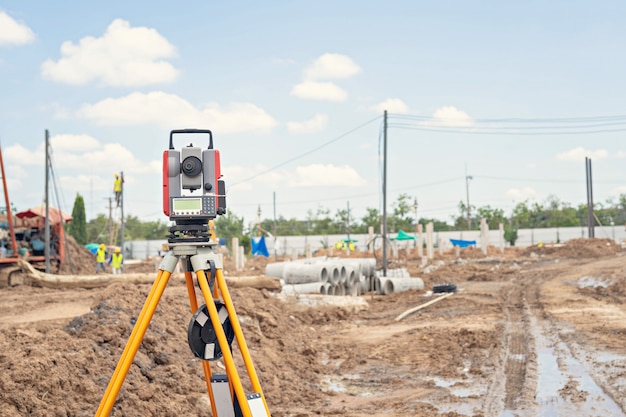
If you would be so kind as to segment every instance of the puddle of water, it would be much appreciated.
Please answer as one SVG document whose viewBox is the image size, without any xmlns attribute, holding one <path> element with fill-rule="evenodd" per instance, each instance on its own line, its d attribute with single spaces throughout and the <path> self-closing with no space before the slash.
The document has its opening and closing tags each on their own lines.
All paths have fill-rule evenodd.
<svg viewBox="0 0 626 417">
<path fill-rule="evenodd" d="M 542 403 L 559 396 L 558 391 L 566 384 L 567 380 L 560 372 L 556 358 L 552 349 L 545 346 L 537 349 L 537 366 L 539 373 L 537 385 L 537 402 Z"/>
<path fill-rule="evenodd" d="M 328 391 L 337 392 L 337 393 L 342 392 L 346 392 L 346 387 L 340 381 L 336 381 L 332 380 L 328 377 L 326 377 L 323 381 L 326 385 Z"/>
<path fill-rule="evenodd" d="M 607 288 L 611 282 L 605 278 L 599 277 L 587 276 L 583 276 L 577 280 L 577 284 L 578 288 L 599 288 L 597 287 Z"/>
<path fill-rule="evenodd" d="M 606 417 L 625 417 L 620 407 L 598 386 L 590 375 L 565 344 L 559 341 L 557 344 L 558 350 L 564 352 L 561 368 L 557 360 L 557 355 L 547 339 L 540 331 L 534 333 L 536 344 L 538 376 L 536 401 L 538 406 L 538 415 L 542 417 L 557 417 L 564 414 L 579 415 L 596 415 Z M 577 385 L 571 393 L 577 397 L 573 402 L 571 398 L 563 397 L 559 391 L 565 387 L 571 379 Z M 537 328 L 535 319 L 533 317 L 533 327 Z M 581 394 L 576 396 L 576 390 Z M 505 414 L 500 417 L 509 417 Z"/>
<path fill-rule="evenodd" d="M 448 388 L 451 395 L 461 398 L 465 398 L 475 396 L 477 397 L 480 396 L 481 392 L 478 388 L 472 388 L 467 386 L 465 382 L 457 380 L 449 380 L 443 379 L 439 377 L 434 377 L 433 381 L 437 387 Z"/>
</svg>

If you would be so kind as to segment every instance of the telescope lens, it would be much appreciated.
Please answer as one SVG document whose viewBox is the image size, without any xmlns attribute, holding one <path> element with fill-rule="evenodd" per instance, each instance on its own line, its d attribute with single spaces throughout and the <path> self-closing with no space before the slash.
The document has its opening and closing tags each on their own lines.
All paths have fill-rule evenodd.
<svg viewBox="0 0 626 417">
<path fill-rule="evenodd" d="M 202 164 L 199 158 L 192 156 L 187 156 L 183 161 L 182 166 L 182 170 L 185 175 L 192 177 L 194 177 L 200 174 L 202 170 Z"/>
</svg>

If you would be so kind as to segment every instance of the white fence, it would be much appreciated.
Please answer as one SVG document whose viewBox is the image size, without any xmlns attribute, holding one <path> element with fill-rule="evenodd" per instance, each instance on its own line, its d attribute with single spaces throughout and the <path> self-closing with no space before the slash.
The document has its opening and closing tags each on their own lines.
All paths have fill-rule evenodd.
<svg viewBox="0 0 626 417">
<path fill-rule="evenodd" d="M 300 257 L 306 254 L 307 244 L 312 252 L 322 248 L 334 247 L 335 243 L 346 238 L 346 235 L 311 235 L 309 236 L 282 236 L 275 239 L 266 237 L 266 244 L 271 255 L 292 255 L 295 251 Z M 570 227 L 568 228 L 518 229 L 518 238 L 515 245 L 521 247 L 531 246 L 541 242 L 545 244 L 562 243 L 572 239 L 587 237 L 587 227 Z M 157 256 L 166 240 L 125 241 L 125 254 L 130 259 L 144 259 Z M 451 248 L 450 239 L 475 240 L 478 247 L 482 247 L 480 236 L 480 231 L 459 231 L 435 232 L 433 236 L 435 246 L 439 242 L 444 249 Z M 618 242 L 626 241 L 626 229 L 624 225 L 614 226 L 596 226 L 594 237 L 612 239 Z M 358 250 L 365 251 L 369 242 L 369 236 L 365 234 L 351 234 L 350 239 L 356 239 L 355 246 Z M 488 245 L 496 246 L 500 245 L 501 238 L 499 230 L 489 230 L 488 235 Z M 381 236 L 375 236 L 374 241 L 375 245 L 378 249 L 382 244 Z M 400 247 L 413 246 L 413 241 L 398 242 Z M 391 232 L 388 237 L 393 238 L 396 234 Z M 416 234 L 408 233 L 415 236 Z"/>
</svg>

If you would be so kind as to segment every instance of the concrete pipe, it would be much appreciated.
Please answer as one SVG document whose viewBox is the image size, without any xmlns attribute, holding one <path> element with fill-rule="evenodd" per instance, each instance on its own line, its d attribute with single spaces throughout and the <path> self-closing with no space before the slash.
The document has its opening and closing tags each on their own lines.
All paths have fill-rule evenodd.
<svg viewBox="0 0 626 417">
<path fill-rule="evenodd" d="M 335 264 L 336 265 L 328 266 L 328 278 L 329 276 L 328 282 L 329 282 L 333 285 L 337 285 L 340 281 L 341 278 L 340 273 L 340 266 Z"/>
<path fill-rule="evenodd" d="M 331 287 L 332 287 L 330 283 L 326 282 L 324 282 L 322 287 L 324 292 L 321 294 L 326 295 L 333 295 L 329 292 L 332 292 Z"/>
<path fill-rule="evenodd" d="M 345 294 L 345 288 L 343 284 L 332 285 L 333 289 L 333 295 L 340 296 L 344 296 Z"/>
<path fill-rule="evenodd" d="M 346 270 L 346 279 L 345 281 L 346 285 L 355 285 L 358 283 L 358 279 L 359 275 L 355 269 L 351 267 L 347 267 Z"/>
<path fill-rule="evenodd" d="M 317 282 L 312 283 L 294 284 L 288 284 L 282 287 L 282 294 L 292 295 L 297 294 L 319 294 L 326 295 L 326 290 L 325 283 Z"/>
<path fill-rule="evenodd" d="M 373 290 L 372 289 L 371 287 L 372 283 L 375 278 L 365 276 L 361 275 L 359 278 L 360 292 L 360 294 L 364 294 L 369 292 Z"/>
<path fill-rule="evenodd" d="M 268 263 L 266 266 L 265 271 L 265 275 L 268 276 L 278 278 L 283 278 L 283 272 L 285 265 L 289 263 L 287 262 L 277 262 L 273 263 Z"/>
<path fill-rule="evenodd" d="M 325 282 L 328 278 L 328 270 L 326 266 L 318 264 L 287 263 L 283 269 L 283 280 L 288 284 L 301 284 L 313 282 Z"/>
<path fill-rule="evenodd" d="M 340 283 L 346 283 L 347 277 L 347 270 L 345 265 L 341 264 L 339 264 Z"/>
<path fill-rule="evenodd" d="M 376 260 L 372 258 L 351 258 L 347 259 L 342 260 L 346 266 L 350 266 L 354 268 L 358 272 L 368 277 L 374 276 L 376 265 Z"/>
<path fill-rule="evenodd" d="M 358 283 L 354 284 L 346 284 L 344 288 L 345 288 L 345 295 L 352 296 L 358 296 L 359 294 L 359 287 Z"/>
<path fill-rule="evenodd" d="M 381 278 L 380 281 L 382 292 L 382 294 L 387 295 L 391 294 L 395 292 L 399 292 L 416 289 L 420 290 L 424 289 L 424 284 L 422 279 L 418 278 Z"/>
<path fill-rule="evenodd" d="M 389 278 L 383 277 L 376 277 L 374 280 L 374 290 L 376 294 L 383 295 L 383 289 L 384 285 L 388 279 Z"/>
</svg>

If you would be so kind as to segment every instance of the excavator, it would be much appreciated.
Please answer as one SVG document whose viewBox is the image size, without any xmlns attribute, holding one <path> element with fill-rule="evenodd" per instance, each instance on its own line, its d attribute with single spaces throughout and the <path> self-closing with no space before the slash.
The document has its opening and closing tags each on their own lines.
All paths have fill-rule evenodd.
<svg viewBox="0 0 626 417">
<path fill-rule="evenodd" d="M 26 261 L 37 269 L 45 269 L 45 209 L 41 207 L 35 207 L 17 213 L 13 215 L 8 194 L 5 171 L 2 155 L 2 151 L 0 147 L 0 171 L 4 193 L 4 201 L 6 205 L 4 209 L 0 208 L 0 288 L 17 285 L 26 284 L 25 279 L 20 262 Z M 48 213 L 50 232 L 50 249 L 49 258 L 52 272 L 59 269 L 65 260 L 66 253 L 63 224 L 71 221 L 71 217 L 58 209 L 49 207 Z"/>
</svg>

